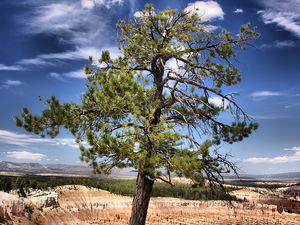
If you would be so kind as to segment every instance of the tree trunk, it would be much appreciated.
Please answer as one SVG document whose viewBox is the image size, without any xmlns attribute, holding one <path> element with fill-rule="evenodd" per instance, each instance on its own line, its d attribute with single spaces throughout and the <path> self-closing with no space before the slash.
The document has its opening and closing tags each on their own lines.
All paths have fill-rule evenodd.
<svg viewBox="0 0 300 225">
<path fill-rule="evenodd" d="M 138 172 L 138 175 L 136 183 L 136 191 L 133 199 L 131 217 L 129 223 L 129 225 L 143 225 L 145 224 L 147 215 L 150 198 L 154 181 L 149 177 L 147 172 Z"/>
</svg>

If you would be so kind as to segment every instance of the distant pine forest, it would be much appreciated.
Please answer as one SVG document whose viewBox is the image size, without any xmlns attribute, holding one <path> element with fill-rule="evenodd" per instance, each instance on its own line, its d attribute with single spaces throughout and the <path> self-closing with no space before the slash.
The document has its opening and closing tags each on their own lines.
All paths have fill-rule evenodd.
<svg viewBox="0 0 300 225">
<path fill-rule="evenodd" d="M 100 189 L 108 191 L 112 193 L 124 196 L 133 196 L 135 188 L 135 180 L 131 179 L 121 179 L 99 178 L 60 177 L 48 176 L 39 176 L 29 175 L 24 177 L 6 176 L 0 176 L 0 190 L 8 192 L 12 190 L 16 190 L 20 197 L 26 197 L 27 193 L 32 189 L 48 190 L 57 186 L 70 185 L 83 185 L 87 187 Z M 169 197 L 180 198 L 188 200 L 232 200 L 232 197 L 225 192 L 220 188 L 213 192 L 207 187 L 197 187 L 186 184 L 177 184 L 172 186 L 168 184 L 156 182 L 153 188 L 152 197 Z M 226 188 L 226 192 L 229 192 L 237 189 L 232 187 Z"/>
</svg>

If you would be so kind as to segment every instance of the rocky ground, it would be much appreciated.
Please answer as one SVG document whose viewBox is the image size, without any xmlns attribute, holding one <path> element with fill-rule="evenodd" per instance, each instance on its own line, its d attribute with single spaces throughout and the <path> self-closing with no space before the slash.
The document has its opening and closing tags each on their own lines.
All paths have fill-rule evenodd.
<svg viewBox="0 0 300 225">
<path fill-rule="evenodd" d="M 87 224 L 123 225 L 128 223 L 131 207 L 131 198 L 112 194 L 108 192 L 92 188 L 87 188 L 83 186 L 73 186 L 68 186 L 58 187 L 50 192 L 36 192 L 27 198 L 20 198 L 4 192 L 0 192 L 0 224 L 11 223 L 15 225 L 26 225 L 41 224 L 53 225 L 62 224 L 73 225 L 78 224 L 82 225 Z M 284 211 L 278 212 L 278 206 L 274 205 L 262 204 L 255 200 L 260 199 L 260 194 L 249 190 L 243 190 L 234 194 L 248 201 L 244 202 L 206 201 L 195 201 L 170 198 L 152 198 L 150 203 L 147 224 L 158 225 L 166 225 L 173 224 L 180 225 L 213 224 L 220 225 L 229 224 L 250 225 L 255 224 L 298 225 L 300 220 L 300 215 L 296 213 L 288 213 Z"/>
</svg>

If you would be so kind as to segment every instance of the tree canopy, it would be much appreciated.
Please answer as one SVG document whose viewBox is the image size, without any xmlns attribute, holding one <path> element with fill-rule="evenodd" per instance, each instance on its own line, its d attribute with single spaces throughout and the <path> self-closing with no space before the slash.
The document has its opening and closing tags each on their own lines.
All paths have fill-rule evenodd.
<svg viewBox="0 0 300 225">
<path fill-rule="evenodd" d="M 44 136 L 56 137 L 62 127 L 70 131 L 75 137 L 81 151 L 81 160 L 92 166 L 95 172 L 109 174 L 113 168 L 131 167 L 142 173 L 149 179 L 161 179 L 170 184 L 172 174 L 188 177 L 201 184 L 207 177 L 211 184 L 220 183 L 220 176 L 236 168 L 226 157 L 218 152 L 218 146 L 223 142 L 232 143 L 241 141 L 259 126 L 250 120 L 234 99 L 234 93 L 223 93 L 223 87 L 235 85 L 240 82 L 242 77 L 236 66 L 236 55 L 238 51 L 247 49 L 259 35 L 254 28 L 250 29 L 250 24 L 242 25 L 239 34 L 232 36 L 224 29 L 217 33 L 195 13 L 169 9 L 156 13 L 149 3 L 139 15 L 128 21 L 120 20 L 117 26 L 120 32 L 118 48 L 121 54 L 116 58 L 110 58 L 110 51 L 103 51 L 100 59 L 96 61 L 90 57 L 92 64 L 84 67 L 87 89 L 82 98 L 82 103 L 61 103 L 54 95 L 44 103 L 49 107 L 39 116 L 32 115 L 25 107 L 21 117 L 15 117 L 17 126 L 24 127 L 27 131 Z M 220 104 L 213 103 L 212 98 L 220 99 Z M 220 114 L 226 115 L 226 119 L 221 119 Z"/>
<path fill-rule="evenodd" d="M 177 12 L 169 8 L 157 14 L 153 10 L 151 5 L 146 5 L 145 9 L 138 18 L 128 22 L 121 20 L 116 26 L 121 30 L 119 50 L 123 53 L 116 59 L 111 59 L 109 51 L 103 51 L 98 66 L 85 66 L 84 70 L 87 75 L 87 90 L 82 99 L 82 104 L 70 103 L 61 104 L 54 96 L 45 102 L 50 108 L 43 111 L 41 116 L 34 116 L 24 107 L 22 115 L 23 119 L 16 117 L 16 124 L 23 127 L 29 132 L 39 134 L 43 137 L 47 135 L 53 138 L 58 135 L 60 127 L 64 127 L 74 135 L 80 147 L 82 153 L 81 160 L 90 164 L 98 173 L 110 173 L 112 168 L 133 167 L 137 169 L 146 168 L 155 177 L 160 175 L 162 171 L 169 173 L 175 173 L 198 180 L 203 178 L 203 171 L 206 176 L 211 176 L 213 172 L 227 172 L 226 165 L 219 154 L 211 154 L 208 149 L 214 144 L 219 144 L 223 141 L 231 143 L 241 140 L 257 128 L 257 124 L 251 122 L 243 111 L 234 100 L 234 94 L 222 94 L 222 87 L 234 85 L 241 81 L 241 75 L 235 65 L 236 50 L 244 50 L 259 35 L 256 31 L 249 28 L 250 24 L 243 25 L 237 37 L 232 37 L 228 31 L 222 30 L 217 36 L 211 31 L 209 26 L 205 25 L 197 15 L 182 11 Z M 230 124 L 226 124 L 218 119 L 219 114 L 227 110 L 231 111 L 234 121 Z M 213 104 L 210 100 L 213 96 L 218 98 L 224 103 L 219 105 Z M 133 151 L 135 143 L 139 143 L 140 152 Z M 212 138 L 204 141 L 202 136 Z"/>
</svg>

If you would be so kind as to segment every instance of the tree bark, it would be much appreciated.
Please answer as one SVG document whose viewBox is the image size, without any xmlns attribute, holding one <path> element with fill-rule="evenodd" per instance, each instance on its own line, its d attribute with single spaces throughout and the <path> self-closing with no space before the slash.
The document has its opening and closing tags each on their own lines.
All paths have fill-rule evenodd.
<svg viewBox="0 0 300 225">
<path fill-rule="evenodd" d="M 139 171 L 136 183 L 136 191 L 133 199 L 131 217 L 129 223 L 129 225 L 143 225 L 145 224 L 147 215 L 150 198 L 154 181 L 149 177 L 148 173 L 143 171 Z"/>
<path fill-rule="evenodd" d="M 152 179 L 149 173 L 143 170 L 139 170 L 136 183 L 136 189 L 135 194 L 133 199 L 131 217 L 128 225 L 145 225 L 152 189 L 154 183 L 154 179 Z M 153 84 L 156 88 L 156 92 L 152 97 L 151 102 L 154 102 L 158 100 L 163 101 L 163 83 L 162 83 L 164 71 L 164 65 L 166 61 L 160 56 L 156 56 L 153 60 L 151 64 L 151 68 L 154 78 Z M 154 114 L 154 118 L 150 122 L 151 125 L 147 131 L 149 135 L 152 130 L 153 126 L 157 125 L 159 122 L 161 114 L 161 108 L 157 108 Z M 152 150 L 152 143 L 150 139 L 149 140 L 150 148 L 147 155 L 150 158 L 152 154 L 156 154 Z M 146 168 L 151 165 L 148 165 L 143 168 Z"/>
</svg>

